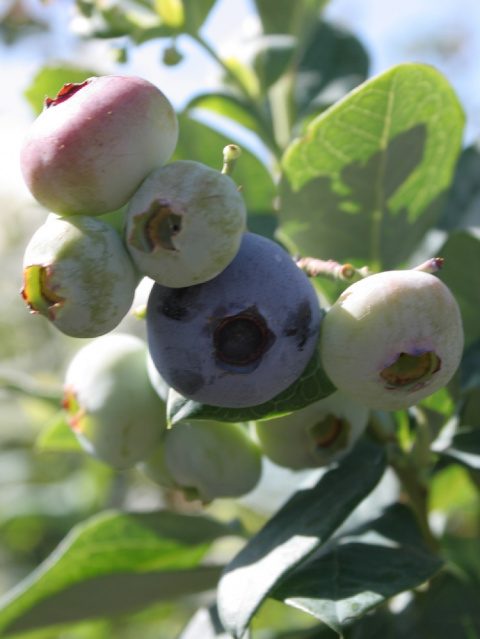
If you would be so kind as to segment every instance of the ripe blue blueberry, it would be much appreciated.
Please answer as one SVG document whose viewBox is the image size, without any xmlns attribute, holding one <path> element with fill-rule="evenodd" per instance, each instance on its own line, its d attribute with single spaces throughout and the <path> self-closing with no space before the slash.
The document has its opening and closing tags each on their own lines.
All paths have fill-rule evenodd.
<svg viewBox="0 0 480 639">
<path fill-rule="evenodd" d="M 168 384 L 186 397 L 208 404 L 229 407 L 255 406 L 269 400 L 292 384 L 302 373 L 316 348 L 321 318 L 319 303 L 313 287 L 307 277 L 295 264 L 288 253 L 273 241 L 252 233 L 245 233 L 239 252 L 227 268 L 215 278 L 205 283 L 185 288 L 173 289 L 155 284 L 150 294 L 147 309 L 147 330 L 150 353 L 157 370 Z"/>
</svg>

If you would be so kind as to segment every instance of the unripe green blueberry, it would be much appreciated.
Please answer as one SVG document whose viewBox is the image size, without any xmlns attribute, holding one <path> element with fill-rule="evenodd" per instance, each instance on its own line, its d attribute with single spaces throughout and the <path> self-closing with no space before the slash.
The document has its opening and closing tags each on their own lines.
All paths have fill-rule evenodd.
<svg viewBox="0 0 480 639">
<path fill-rule="evenodd" d="M 254 488 L 261 476 L 261 453 L 258 446 L 250 437 L 246 429 L 240 424 L 209 421 L 187 421 L 176 424 L 172 429 L 165 431 L 161 444 L 147 461 L 141 467 L 146 475 L 164 487 L 174 487 L 182 490 L 188 499 L 199 499 L 206 502 L 223 497 L 238 497 L 245 494 Z"/>
<path fill-rule="evenodd" d="M 338 388 L 368 407 L 389 410 L 402 409 L 413 405 L 443 386 L 450 380 L 460 362 L 463 346 L 463 329 L 458 305 L 449 289 L 436 276 L 416 270 L 380 272 L 355 283 L 345 290 L 327 313 L 323 323 L 320 344 L 322 361 L 327 375 Z"/>
<path fill-rule="evenodd" d="M 255 423 L 255 430 L 263 452 L 271 460 L 278 465 L 297 470 L 323 466 L 338 460 L 349 452 L 366 428 L 369 410 L 338 391 L 329 396 L 293 413 L 280 417 Z"/>
<path fill-rule="evenodd" d="M 126 469 L 148 457 L 159 442 L 166 427 L 166 411 L 165 404 L 150 385 L 146 368 L 146 344 L 134 335 L 114 333 L 93 340 L 77 352 L 68 366 L 65 378 L 63 405 L 67 413 L 69 424 L 84 449 L 91 454 L 117 469 Z"/>
<path fill-rule="evenodd" d="M 82 216 L 66 219 L 51 214 L 47 220 L 32 236 L 24 254 L 22 295 L 32 313 L 38 313 L 46 317 L 62 332 L 72 337 L 94 337 L 107 333 L 116 327 L 131 307 L 138 279 L 137 274 L 120 236 L 113 228 L 98 219 Z"/>
<path fill-rule="evenodd" d="M 111 75 L 90 78 L 79 84 L 66 84 L 55 98 L 46 100 L 44 109 L 30 128 L 21 150 L 21 168 L 26 184 L 35 198 L 48 209 L 64 215 L 97 215 L 118 209 L 126 203 L 139 185 L 152 170 L 168 161 L 176 146 L 178 134 L 178 124 L 174 110 L 165 95 L 152 83 L 137 77 Z"/>
<path fill-rule="evenodd" d="M 126 240 L 127 246 L 139 271 L 165 286 L 176 288 L 202 283 L 213 278 L 225 269 L 238 252 L 246 221 L 246 209 L 243 199 L 231 178 L 198 162 L 190 161 L 177 161 L 156 170 L 146 179 L 130 201 L 127 212 Z"/>
</svg>

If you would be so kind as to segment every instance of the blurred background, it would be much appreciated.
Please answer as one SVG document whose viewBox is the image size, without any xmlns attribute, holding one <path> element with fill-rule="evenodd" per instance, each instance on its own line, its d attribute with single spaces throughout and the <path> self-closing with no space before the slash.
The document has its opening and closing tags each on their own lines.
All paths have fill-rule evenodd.
<svg viewBox="0 0 480 639">
<path fill-rule="evenodd" d="M 0 246 L 2 270 L 0 289 L 3 302 L 0 315 L 0 593 L 6 592 L 44 559 L 75 523 L 106 507 L 151 508 L 163 504 L 163 495 L 139 477 L 112 473 L 107 467 L 71 450 L 71 442 L 66 442 L 64 453 L 42 452 L 41 432 L 55 427 L 62 376 L 70 356 L 80 346 L 80 340 L 63 336 L 39 317 L 30 317 L 20 296 L 22 255 L 30 235 L 44 220 L 47 214 L 31 197 L 21 179 L 18 158 L 21 141 L 35 114 L 27 94 L 41 67 L 72 64 L 99 74 L 123 73 L 139 75 L 157 84 L 179 111 L 198 93 L 216 89 L 223 71 L 214 59 L 189 36 L 179 36 L 173 44 L 183 59 L 173 67 L 165 64 L 166 51 L 172 49 L 172 39 L 156 39 L 131 47 L 123 36 L 110 40 L 87 37 L 91 26 L 72 0 L 0 0 L 0 62 L 2 97 L 0 104 Z M 393 7 L 382 0 L 332 0 L 325 6 L 325 19 L 350 31 L 360 40 L 370 56 L 370 77 L 399 62 L 412 61 L 430 63 L 442 71 L 456 90 L 466 112 L 465 146 L 480 137 L 480 3 L 476 0 L 404 0 Z M 225 58 L 247 61 L 261 28 L 250 0 L 218 0 L 200 33 Z M 169 624 L 166 636 L 174 636 L 184 621 L 186 611 L 164 604 L 129 621 L 92 623 L 59 634 L 46 632 L 35 635 L 43 638 L 158 637 L 158 620 Z M 218 118 L 216 123 L 239 138 L 241 143 L 269 163 L 269 152 L 244 130 L 240 131 Z M 460 475 L 454 477 L 464 507 L 476 498 Z M 128 316 L 119 328 L 144 336 L 143 323 Z M 443 496 L 443 505 L 451 506 L 453 484 L 445 481 L 434 489 Z M 274 492 L 263 492 L 263 506 L 278 503 Z M 262 510 L 262 500 L 253 499 L 249 517 Z M 282 480 L 279 475 L 274 482 L 277 487 Z"/>
</svg>

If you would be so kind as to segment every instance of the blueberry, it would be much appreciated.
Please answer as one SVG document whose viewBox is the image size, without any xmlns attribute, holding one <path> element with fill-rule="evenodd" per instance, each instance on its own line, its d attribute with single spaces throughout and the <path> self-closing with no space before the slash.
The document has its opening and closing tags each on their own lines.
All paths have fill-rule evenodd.
<svg viewBox="0 0 480 639">
<path fill-rule="evenodd" d="M 261 476 L 261 452 L 242 424 L 200 421 L 180 422 L 164 434 L 161 443 L 148 460 L 139 467 L 150 478 L 163 487 L 181 489 L 188 499 L 199 499 L 205 502 L 222 497 L 239 497 L 253 489 Z"/>
<path fill-rule="evenodd" d="M 296 470 L 323 466 L 340 459 L 351 449 L 366 428 L 369 410 L 338 391 L 331 395 L 291 414 L 268 420 L 256 422 L 255 429 L 263 453 L 276 464 Z"/>
<path fill-rule="evenodd" d="M 252 233 L 246 233 L 243 238 L 239 252 L 229 266 L 217 277 L 203 284 L 175 289 L 154 284 L 147 305 L 147 328 L 149 348 L 155 366 L 168 384 L 186 397 L 212 405 L 231 407 L 253 406 L 267 401 L 291 385 L 302 373 L 315 350 L 320 326 L 321 314 L 317 296 L 308 278 L 295 264 L 287 252 L 273 241 Z"/>
<path fill-rule="evenodd" d="M 115 333 L 97 338 L 79 350 L 69 364 L 65 378 L 63 403 L 71 428 L 85 450 L 117 469 L 126 469 L 147 458 L 159 442 L 166 427 L 166 413 L 165 404 L 150 385 L 146 367 L 147 348 L 144 341 L 132 335 Z"/>
<path fill-rule="evenodd" d="M 414 270 L 380 272 L 355 283 L 345 290 L 327 313 L 323 323 L 320 343 L 322 363 L 328 376 L 337 387 L 368 407 L 389 410 L 395 410 L 411 406 L 445 385 L 452 377 L 460 362 L 463 346 L 462 322 L 458 305 L 449 289 L 434 275 Z"/>
<path fill-rule="evenodd" d="M 178 124 L 174 110 L 165 95 L 153 84 L 141 78 L 126 76 L 102 76 L 88 79 L 81 83 L 65 85 L 54 99 L 47 99 L 44 110 L 33 123 L 22 146 L 20 162 L 25 181 L 34 197 L 49 210 L 66 215 L 97 215 L 118 209 L 125 204 L 145 177 L 155 168 L 167 162 L 175 148 L 178 135 Z"/>
<path fill-rule="evenodd" d="M 127 246 L 139 271 L 167 287 L 184 287 L 204 282 L 218 275 L 234 258 L 239 248 L 246 221 L 246 209 L 243 199 L 231 178 L 198 162 L 188 161 L 178 161 L 158 169 L 146 179 L 130 201 L 127 212 L 126 240 Z"/>
<path fill-rule="evenodd" d="M 51 214 L 46 221 L 32 236 L 24 254 L 23 269 L 24 281 L 22 295 L 32 313 L 38 313 L 46 317 L 62 332 L 72 337 L 95 337 L 106 333 L 116 327 L 131 307 L 138 279 L 137 274 L 119 235 L 112 227 L 96 218 L 82 216 L 66 219 Z"/>
</svg>

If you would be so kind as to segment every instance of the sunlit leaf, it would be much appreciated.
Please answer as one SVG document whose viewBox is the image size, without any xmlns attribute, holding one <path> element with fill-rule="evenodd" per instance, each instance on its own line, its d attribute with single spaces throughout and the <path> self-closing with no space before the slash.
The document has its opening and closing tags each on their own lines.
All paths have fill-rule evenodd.
<svg viewBox="0 0 480 639">
<path fill-rule="evenodd" d="M 218 567 L 196 569 L 213 540 L 230 532 L 227 526 L 209 518 L 181 515 L 165 511 L 131 514 L 108 511 L 92 518 L 75 527 L 51 555 L 29 576 L 0 600 L 0 633 L 19 631 L 45 625 L 111 614 L 115 611 L 140 607 L 155 600 L 178 596 L 212 587 L 218 575 Z"/>
<path fill-rule="evenodd" d="M 218 616 L 217 608 L 214 605 L 208 608 L 199 608 L 196 612 L 182 632 L 178 639 L 230 639 L 230 635 L 225 630 Z M 248 636 L 244 638 L 249 639 Z"/>
<path fill-rule="evenodd" d="M 83 452 L 78 439 L 74 434 L 67 421 L 65 412 L 61 411 L 57 415 L 42 431 L 36 442 L 36 450 L 43 452 Z"/>
<path fill-rule="evenodd" d="M 441 213 L 443 197 L 450 183 L 461 143 L 464 118 L 458 99 L 446 79 L 432 67 L 419 64 L 401 64 L 366 82 L 310 123 L 305 136 L 293 142 L 285 154 L 283 164 L 286 176 L 283 185 L 280 236 L 294 251 L 300 254 L 370 265 L 377 270 L 396 267 L 407 258 Z"/>
<path fill-rule="evenodd" d="M 87 68 L 82 68 L 73 65 L 63 64 L 64 65 L 46 66 L 42 67 L 36 74 L 24 94 L 33 110 L 36 116 L 43 110 L 44 101 L 46 97 L 55 97 L 64 84 L 69 83 L 77 83 L 82 82 L 89 77 L 97 75 L 99 73 Z"/>
</svg>

